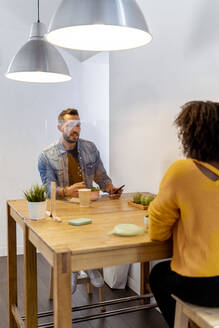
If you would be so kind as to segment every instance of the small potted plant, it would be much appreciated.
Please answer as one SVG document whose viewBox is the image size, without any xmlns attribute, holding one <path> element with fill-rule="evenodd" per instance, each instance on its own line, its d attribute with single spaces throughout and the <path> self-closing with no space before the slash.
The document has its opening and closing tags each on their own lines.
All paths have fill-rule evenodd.
<svg viewBox="0 0 219 328">
<path fill-rule="evenodd" d="M 99 197 L 100 188 L 96 187 L 94 187 L 91 189 L 91 193 L 90 200 L 93 201 L 97 200 Z"/>
<path fill-rule="evenodd" d="M 45 187 L 44 185 L 40 186 L 38 184 L 34 184 L 29 190 L 24 191 L 24 195 L 26 199 L 28 202 L 28 206 L 30 219 L 34 220 L 41 219 L 45 217 L 46 205 L 46 198 L 47 196 L 45 191 Z"/>
</svg>

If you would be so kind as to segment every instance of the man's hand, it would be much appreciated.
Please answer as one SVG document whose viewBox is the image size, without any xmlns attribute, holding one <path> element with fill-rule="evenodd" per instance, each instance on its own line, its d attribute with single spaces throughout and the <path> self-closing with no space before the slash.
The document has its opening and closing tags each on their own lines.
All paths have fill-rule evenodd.
<svg viewBox="0 0 219 328">
<path fill-rule="evenodd" d="M 76 183 L 68 187 L 65 187 L 65 196 L 70 197 L 78 197 L 78 189 L 81 189 L 86 188 L 86 187 L 84 182 L 80 182 Z"/>
<path fill-rule="evenodd" d="M 106 189 L 106 190 L 109 194 L 109 198 L 112 199 L 119 199 L 123 191 L 123 189 L 118 190 L 118 188 L 117 188 L 112 184 L 107 184 Z M 118 192 L 115 191 L 119 190 L 118 191 Z"/>
</svg>

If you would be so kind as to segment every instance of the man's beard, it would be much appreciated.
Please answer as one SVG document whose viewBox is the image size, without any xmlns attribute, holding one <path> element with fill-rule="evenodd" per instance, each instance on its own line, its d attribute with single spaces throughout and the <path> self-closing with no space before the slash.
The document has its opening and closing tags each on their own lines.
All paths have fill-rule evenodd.
<svg viewBox="0 0 219 328">
<path fill-rule="evenodd" d="M 70 138 L 67 134 L 63 133 L 63 137 L 65 141 L 72 144 L 77 142 L 79 135 L 77 132 L 75 132 L 71 135 L 77 135 L 77 138 L 75 139 Z"/>
</svg>

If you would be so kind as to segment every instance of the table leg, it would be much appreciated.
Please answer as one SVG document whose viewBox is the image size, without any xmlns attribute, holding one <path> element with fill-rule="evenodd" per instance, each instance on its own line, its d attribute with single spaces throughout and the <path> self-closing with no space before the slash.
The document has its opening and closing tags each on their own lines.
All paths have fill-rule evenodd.
<svg viewBox="0 0 219 328">
<path fill-rule="evenodd" d="M 9 317 L 8 322 L 9 320 L 9 328 L 17 328 L 17 325 L 12 312 L 12 306 L 17 306 L 17 255 L 16 234 L 16 223 L 12 217 L 10 215 L 10 207 L 7 203 L 7 222 L 8 254 L 8 301 Z"/>
<path fill-rule="evenodd" d="M 38 324 L 37 313 L 37 264 L 36 249 L 33 245 L 29 240 L 29 230 L 27 226 L 25 226 L 24 237 L 24 284 L 25 306 L 25 313 L 26 317 L 25 322 L 25 328 L 37 328 Z"/>
<path fill-rule="evenodd" d="M 143 262 L 145 263 L 140 263 L 140 294 L 146 294 L 151 292 L 149 284 L 149 280 L 150 266 L 150 262 Z M 145 304 L 150 303 L 150 299 L 145 299 L 140 301 L 142 302 L 140 303 Z"/>
<path fill-rule="evenodd" d="M 54 311 L 54 328 L 72 328 L 72 311 L 71 282 L 71 252 L 65 250 L 58 253 L 54 253 L 54 265 L 53 269 L 54 275 L 53 279 L 54 283 L 53 293 Z"/>
</svg>

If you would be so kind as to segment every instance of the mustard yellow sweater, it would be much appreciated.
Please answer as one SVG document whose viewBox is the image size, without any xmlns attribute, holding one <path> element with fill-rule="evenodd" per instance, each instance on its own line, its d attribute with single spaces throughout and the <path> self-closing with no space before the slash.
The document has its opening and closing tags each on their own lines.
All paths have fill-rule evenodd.
<svg viewBox="0 0 219 328">
<path fill-rule="evenodd" d="M 196 165 L 195 161 L 206 167 L 214 173 L 219 176 L 219 170 L 209 164 L 190 159 L 175 161 L 169 168 L 162 179 L 157 197 L 151 203 L 149 207 L 149 234 L 151 239 L 162 241 L 166 240 L 173 236 L 173 255 L 171 263 L 171 269 L 176 272 L 182 275 L 192 277 L 198 277 L 219 276 L 219 180 L 213 181 L 204 175 Z"/>
</svg>

